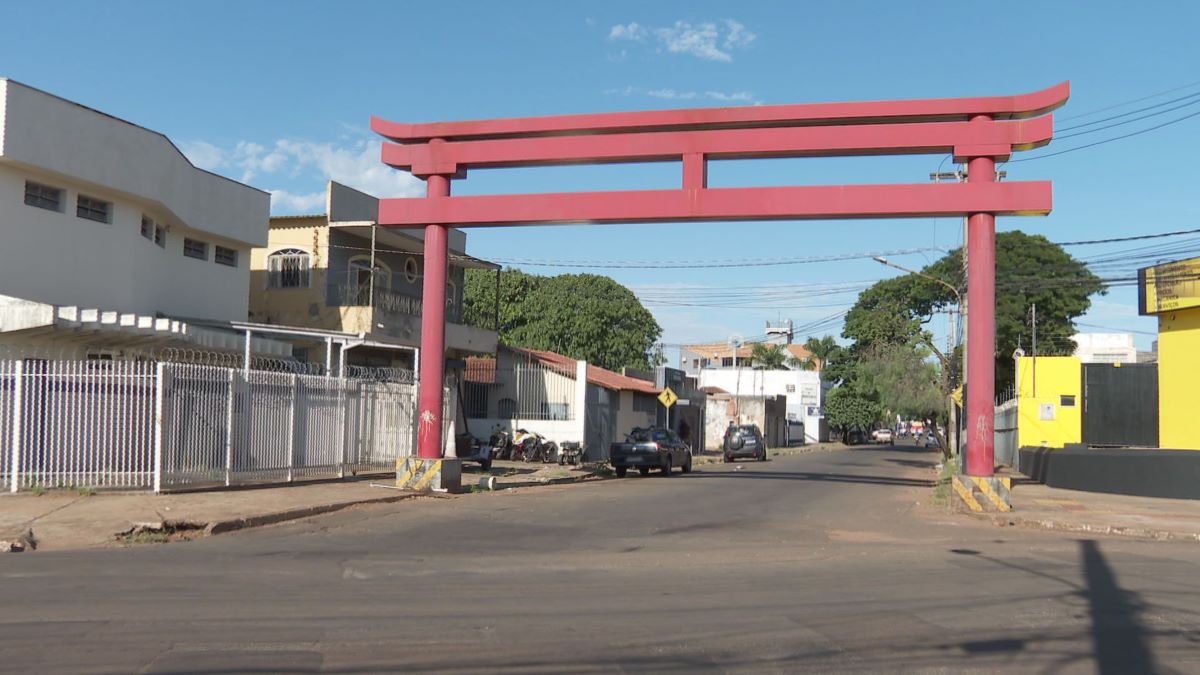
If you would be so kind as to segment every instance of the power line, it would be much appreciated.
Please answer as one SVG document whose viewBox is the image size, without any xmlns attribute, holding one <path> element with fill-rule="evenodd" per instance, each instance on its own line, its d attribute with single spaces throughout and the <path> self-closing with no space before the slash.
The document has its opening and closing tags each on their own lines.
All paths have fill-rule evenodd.
<svg viewBox="0 0 1200 675">
<path fill-rule="evenodd" d="M 1181 117 L 1144 129 L 1126 134 L 1063 150 L 1033 157 L 1028 157 L 1017 159 L 1012 159 L 1007 163 L 1014 163 L 1032 161 L 1069 153 L 1140 135 L 1175 124 L 1200 115 L 1200 110 Z"/>
<path fill-rule="evenodd" d="M 1067 242 L 1054 242 L 1059 246 L 1063 247 L 1126 242 L 1169 237 L 1200 233 L 1200 228 L 1195 229 L 1175 231 L 1170 232 L 1103 239 L 1075 241 Z"/>
<path fill-rule="evenodd" d="M 1110 124 L 1095 128 L 1068 134 L 1058 135 L 1057 132 L 1054 138 L 1057 140 L 1062 140 L 1093 133 L 1117 127 L 1169 113 L 1183 108 L 1200 104 L 1200 99 L 1196 99 L 1187 103 L 1137 117 Z M 1200 97 L 1200 92 L 1195 95 Z"/>
<path fill-rule="evenodd" d="M 1195 86 L 1200 85 L 1200 79 L 1192 82 L 1155 93 L 1089 111 L 1060 118 L 1060 121 L 1069 121 L 1075 119 L 1079 119 L 1090 116 L 1097 113 L 1104 112 L 1161 96 Z"/>
<path fill-rule="evenodd" d="M 1057 129 L 1056 132 L 1063 132 L 1094 125 L 1146 111 L 1151 110 L 1182 101 L 1195 98 L 1200 96 L 1200 92 L 1196 92 L 1183 96 L 1156 104 L 1094 121 Z M 1193 101 L 1183 105 L 1192 105 L 1197 101 Z M 1161 111 L 1153 114 L 1161 114 L 1169 111 Z M 1184 106 L 1178 106 L 1170 110 L 1177 109 Z"/>
</svg>

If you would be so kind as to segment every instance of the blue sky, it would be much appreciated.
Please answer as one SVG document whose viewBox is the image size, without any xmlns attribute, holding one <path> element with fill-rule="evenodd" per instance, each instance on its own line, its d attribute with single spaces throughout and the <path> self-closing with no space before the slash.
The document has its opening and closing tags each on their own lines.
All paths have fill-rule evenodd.
<svg viewBox="0 0 1200 675">
<path fill-rule="evenodd" d="M 320 212 L 323 183 L 330 177 L 383 197 L 421 194 L 421 182 L 378 163 L 378 140 L 366 130 L 371 114 L 403 122 L 686 107 L 1015 94 L 1071 80 L 1073 98 L 1056 116 L 1058 127 L 1083 123 L 1200 91 L 1199 4 L 1188 2 L 645 2 L 344 2 L 44 2 L 7 5 L 0 74 L 168 134 L 197 164 L 273 192 L 275 213 Z M 961 243 L 961 223 L 953 219 L 519 228 L 471 231 L 471 253 L 544 274 L 589 271 L 608 274 L 639 293 L 664 327 L 666 342 L 722 340 L 732 333 L 761 336 L 766 321 L 788 318 L 818 334 L 840 334 L 838 314 L 852 304 L 857 287 L 895 272 L 867 259 L 737 268 L 662 269 L 657 262 L 819 258 L 888 251 L 895 262 L 917 268 Z M 1200 228 L 1192 155 L 1200 149 L 1199 116 L 1146 134 L 1054 157 L 1006 165 L 1010 179 L 1052 179 L 1056 210 L 1046 218 L 1001 218 L 997 226 L 1073 241 Z M 711 186 L 924 181 L 932 170 L 953 168 L 939 156 L 713 163 Z M 669 187 L 679 185 L 677 165 L 477 172 L 453 185 L 454 194 Z M 1084 331 L 1133 330 L 1143 350 L 1153 341 L 1154 320 L 1137 316 L 1135 290 L 1124 286 L 1094 300 Z M 1079 258 L 1200 255 L 1200 238 L 1196 236 L 1068 249 Z M 1035 156 L 1153 126 L 1197 110 L 1191 107 L 1053 144 Z M 1104 112 L 1093 111 L 1179 87 L 1177 91 Z M 646 263 L 646 270 L 588 267 L 616 262 Z M 1149 244 L 1175 246 L 1172 251 L 1133 251 Z M 572 266 L 534 265 L 571 260 Z M 943 318 L 930 324 L 943 335 Z"/>
</svg>

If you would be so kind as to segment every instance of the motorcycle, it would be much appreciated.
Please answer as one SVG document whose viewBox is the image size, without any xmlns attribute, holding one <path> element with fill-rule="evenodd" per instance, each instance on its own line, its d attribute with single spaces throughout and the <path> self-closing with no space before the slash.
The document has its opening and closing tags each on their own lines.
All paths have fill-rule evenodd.
<svg viewBox="0 0 1200 675">
<path fill-rule="evenodd" d="M 557 444 L 546 439 L 540 434 L 522 429 L 516 429 L 513 441 L 514 450 L 513 459 L 516 460 L 516 451 L 520 452 L 522 461 L 527 462 L 540 461 L 544 463 L 553 462 L 557 456 L 558 450 Z"/>
<path fill-rule="evenodd" d="M 507 430 L 500 425 L 496 425 L 493 429 L 489 440 L 489 444 L 492 448 L 491 457 L 495 459 L 507 460 L 512 459 L 513 450 L 513 445 L 512 440 Z"/>
</svg>

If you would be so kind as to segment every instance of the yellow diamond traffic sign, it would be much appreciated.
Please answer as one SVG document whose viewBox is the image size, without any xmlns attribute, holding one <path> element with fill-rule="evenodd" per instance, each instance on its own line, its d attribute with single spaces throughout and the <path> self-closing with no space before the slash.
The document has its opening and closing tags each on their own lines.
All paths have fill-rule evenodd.
<svg viewBox="0 0 1200 675">
<path fill-rule="evenodd" d="M 678 401 L 678 397 L 674 391 L 668 387 L 662 391 L 658 397 L 658 399 L 666 408 L 670 408 Z"/>
</svg>

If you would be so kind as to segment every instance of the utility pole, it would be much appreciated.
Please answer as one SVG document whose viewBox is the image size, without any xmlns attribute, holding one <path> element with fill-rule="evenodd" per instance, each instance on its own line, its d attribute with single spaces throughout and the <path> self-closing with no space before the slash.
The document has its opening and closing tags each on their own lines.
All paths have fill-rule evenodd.
<svg viewBox="0 0 1200 675">
<path fill-rule="evenodd" d="M 1031 308 L 1032 334 L 1032 391 L 1034 398 L 1038 397 L 1037 396 L 1036 361 L 1037 357 L 1037 330 L 1036 303 L 1032 303 Z"/>
<path fill-rule="evenodd" d="M 961 319 L 962 339 L 962 357 L 959 380 L 964 392 L 963 404 L 965 408 L 966 402 L 966 393 L 968 353 L 968 323 L 967 319 L 968 305 L 968 294 L 963 293 L 959 298 L 959 315 Z M 960 253 L 964 286 L 968 276 L 968 256 L 969 216 L 964 215 L 962 222 L 962 245 Z M 939 183 L 943 180 L 953 179 L 961 183 L 967 181 L 967 173 L 961 168 L 953 172 L 930 173 L 930 178 L 935 183 Z M 956 422 L 955 431 L 955 443 L 959 440 L 958 427 Z M 956 444 L 953 449 L 957 455 L 961 449 Z"/>
</svg>

